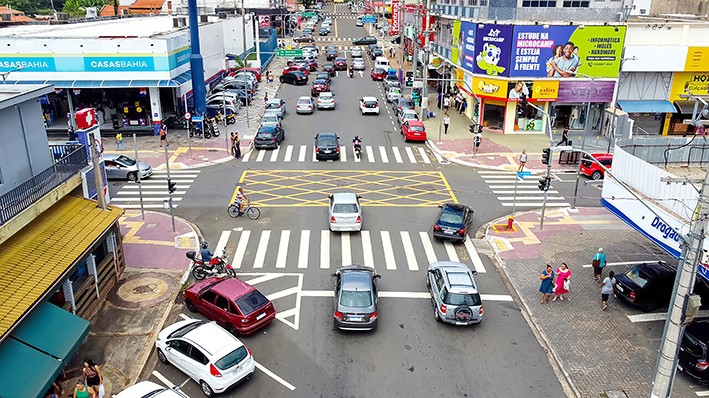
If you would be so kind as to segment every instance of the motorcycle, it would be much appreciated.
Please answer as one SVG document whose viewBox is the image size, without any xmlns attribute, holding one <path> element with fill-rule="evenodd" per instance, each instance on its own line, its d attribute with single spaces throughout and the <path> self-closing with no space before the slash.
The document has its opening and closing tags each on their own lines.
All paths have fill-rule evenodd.
<svg viewBox="0 0 709 398">
<path fill-rule="evenodd" d="M 354 75 L 354 73 L 352 69 L 349 69 L 348 72 L 350 78 L 352 78 Z"/>
<path fill-rule="evenodd" d="M 195 251 L 188 251 L 185 256 L 193 262 L 192 274 L 196 280 L 202 280 L 209 276 L 214 276 L 222 274 L 225 274 L 229 277 L 234 278 L 236 277 L 236 273 L 231 265 L 226 262 L 226 255 L 218 256 L 213 257 L 208 264 L 200 259 L 198 259 Z"/>
<path fill-rule="evenodd" d="M 361 145 L 355 144 L 354 147 L 354 151 L 357 158 L 358 159 L 362 158 L 361 157 Z"/>
</svg>

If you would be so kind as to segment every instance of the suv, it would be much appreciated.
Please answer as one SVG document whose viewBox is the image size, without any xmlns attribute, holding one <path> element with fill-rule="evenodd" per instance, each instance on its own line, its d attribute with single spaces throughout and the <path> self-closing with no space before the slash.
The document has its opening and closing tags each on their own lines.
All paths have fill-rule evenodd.
<svg viewBox="0 0 709 398">
<path fill-rule="evenodd" d="M 483 315 L 483 306 L 474 277 L 476 272 L 471 270 L 465 265 L 457 262 L 447 261 L 439 261 L 431 264 L 428 269 L 426 282 L 434 308 L 434 316 L 436 321 L 459 325 L 468 325 L 481 323 Z"/>
<path fill-rule="evenodd" d="M 605 173 L 603 169 L 596 163 L 590 160 L 586 154 L 581 161 L 580 172 L 594 180 L 599 180 L 603 178 Z M 609 169 L 611 168 L 612 161 L 613 159 L 613 155 L 609 153 L 600 153 L 590 155 L 599 162 L 605 167 Z"/>
<path fill-rule="evenodd" d="M 690 324 L 686 327 L 680 348 L 678 359 L 678 368 L 686 374 L 704 384 L 709 383 L 709 320 L 708 319 L 698 320 Z"/>
</svg>

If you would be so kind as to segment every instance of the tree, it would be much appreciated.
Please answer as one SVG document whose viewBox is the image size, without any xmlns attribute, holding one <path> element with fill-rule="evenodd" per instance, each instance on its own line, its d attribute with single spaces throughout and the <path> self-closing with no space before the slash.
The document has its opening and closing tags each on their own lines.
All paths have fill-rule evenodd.
<svg viewBox="0 0 709 398">
<path fill-rule="evenodd" d="M 108 0 L 66 0 L 65 5 L 64 3 L 63 11 L 73 17 L 77 17 L 84 16 L 86 11 L 85 11 L 87 7 L 96 7 L 100 11 L 102 7 L 107 4 Z"/>
</svg>

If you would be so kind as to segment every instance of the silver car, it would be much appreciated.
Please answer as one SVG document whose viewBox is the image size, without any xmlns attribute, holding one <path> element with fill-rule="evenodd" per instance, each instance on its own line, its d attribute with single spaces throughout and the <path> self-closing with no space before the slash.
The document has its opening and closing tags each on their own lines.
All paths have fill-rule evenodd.
<svg viewBox="0 0 709 398">
<path fill-rule="evenodd" d="M 387 89 L 386 96 L 387 102 L 390 103 L 399 98 L 403 95 L 402 94 L 401 88 L 397 87 L 390 87 Z"/>
<path fill-rule="evenodd" d="M 332 231 L 361 231 L 362 227 L 362 209 L 359 200 L 361 197 L 352 193 L 343 192 L 333 194 L 328 196 L 329 200 L 328 214 L 329 228 Z"/>
<path fill-rule="evenodd" d="M 362 58 L 362 49 L 358 47 L 356 47 L 351 50 L 351 57 L 354 58 Z"/>
<path fill-rule="evenodd" d="M 468 325 L 480 323 L 483 317 L 483 306 L 474 276 L 476 272 L 469 269 L 465 264 L 449 261 L 439 261 L 431 264 L 428 268 L 426 284 L 429 290 L 434 308 L 434 316 L 437 321 L 458 325 Z"/>
<path fill-rule="evenodd" d="M 314 113 L 314 105 L 311 97 L 307 96 L 302 96 L 297 100 L 296 107 L 296 113 L 300 114 L 303 113 L 310 113 L 310 114 Z"/>
<path fill-rule="evenodd" d="M 340 266 L 332 276 L 336 278 L 334 292 L 334 310 L 333 315 L 335 328 L 342 330 L 357 331 L 375 330 L 377 326 L 379 317 L 378 306 L 378 281 L 381 277 L 373 268 L 361 265 Z"/>
<path fill-rule="evenodd" d="M 354 58 L 352 62 L 352 69 L 355 70 L 365 70 L 365 62 L 363 58 Z"/>
<path fill-rule="evenodd" d="M 416 111 L 411 109 L 406 109 L 399 112 L 398 116 L 398 120 L 400 125 L 404 123 L 409 120 L 420 120 Z"/>
<path fill-rule="evenodd" d="M 317 109 L 335 109 L 336 105 L 335 103 L 335 99 L 334 95 L 330 92 L 320 92 L 317 101 Z"/>
<path fill-rule="evenodd" d="M 266 102 L 265 107 L 266 110 L 265 113 L 273 112 L 277 112 L 281 118 L 284 118 L 287 112 L 286 105 L 285 101 L 279 98 L 271 98 Z"/>
<path fill-rule="evenodd" d="M 151 176 L 153 172 L 151 166 L 144 162 L 137 162 L 134 159 L 124 155 L 104 153 L 103 156 L 107 177 L 109 179 L 126 179 L 130 181 L 136 181 L 137 177 L 138 165 L 140 168 L 140 178 L 142 179 Z"/>
<path fill-rule="evenodd" d="M 280 118 L 277 114 L 273 113 L 269 114 L 264 114 L 261 125 L 266 126 L 273 126 L 282 127 Z"/>
</svg>

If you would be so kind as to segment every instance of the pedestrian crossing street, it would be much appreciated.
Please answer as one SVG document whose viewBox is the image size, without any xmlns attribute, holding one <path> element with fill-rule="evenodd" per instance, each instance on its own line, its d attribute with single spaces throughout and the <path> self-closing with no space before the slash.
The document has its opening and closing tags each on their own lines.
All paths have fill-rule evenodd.
<svg viewBox="0 0 709 398">
<path fill-rule="evenodd" d="M 140 188 L 142 188 L 143 207 L 147 209 L 164 209 L 163 200 L 168 197 L 167 180 L 167 174 L 166 170 L 153 170 L 153 175 L 145 179 L 141 179 L 140 185 L 134 182 L 128 182 L 121 187 L 111 198 L 111 203 L 119 207 L 126 209 L 140 209 Z M 171 170 L 171 178 L 172 182 L 176 183 L 176 190 L 173 194 L 173 207 L 178 207 L 188 189 L 198 176 L 201 170 L 197 169 L 189 170 Z"/>
<path fill-rule="evenodd" d="M 426 270 L 429 264 L 436 261 L 453 261 L 465 263 L 480 274 L 487 272 L 473 243 L 468 239 L 462 244 L 442 243 L 433 239 L 428 231 L 413 232 L 405 231 L 370 231 L 334 233 L 328 230 L 302 230 L 298 231 L 284 230 L 280 231 L 272 230 L 255 231 L 247 230 L 225 230 L 221 234 L 218 242 L 214 249 L 215 255 L 221 255 L 225 250 L 232 266 L 237 269 L 260 270 L 286 270 L 295 271 L 305 269 L 335 269 L 342 265 L 360 264 L 373 267 L 379 271 L 413 271 Z"/>
<path fill-rule="evenodd" d="M 395 146 L 388 148 L 384 146 L 363 146 L 361 156 L 356 158 L 353 147 L 340 146 L 340 162 L 371 163 L 413 163 L 430 164 L 437 163 L 446 164 L 450 163 L 440 155 L 434 152 L 426 151 L 424 146 L 406 146 L 402 148 Z M 310 145 L 282 145 L 279 149 L 259 150 L 253 150 L 242 157 L 242 162 L 296 162 L 300 163 L 309 162 L 317 162 L 314 147 Z"/>
<path fill-rule="evenodd" d="M 497 198 L 504 207 L 513 207 L 515 199 L 515 180 L 517 180 L 516 208 L 533 208 L 542 207 L 544 198 L 544 192 L 538 189 L 539 179 L 544 175 L 533 172 L 528 176 L 523 179 L 518 179 L 516 171 L 494 171 L 478 170 L 478 172 L 493 193 L 499 195 Z M 552 185 L 548 192 L 547 205 L 554 207 L 571 207 L 566 198 L 560 195 L 558 191 Z"/>
</svg>

